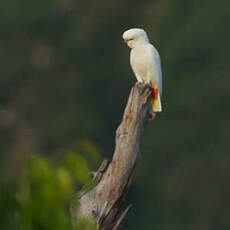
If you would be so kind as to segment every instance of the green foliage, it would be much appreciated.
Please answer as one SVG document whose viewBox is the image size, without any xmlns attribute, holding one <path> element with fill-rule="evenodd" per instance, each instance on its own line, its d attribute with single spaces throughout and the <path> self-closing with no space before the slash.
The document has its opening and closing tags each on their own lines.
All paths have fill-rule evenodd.
<svg viewBox="0 0 230 230">
<path fill-rule="evenodd" d="M 74 223 L 73 224 L 73 230 L 98 230 L 98 227 L 94 220 L 90 218 L 83 218 L 78 220 Z"/>
<path fill-rule="evenodd" d="M 76 188 L 83 184 L 89 183 L 90 175 L 89 165 L 83 157 L 73 151 L 68 151 L 63 158 L 54 164 L 52 164 L 40 156 L 36 155 L 29 157 L 24 169 L 15 179 L 15 183 L 11 185 L 3 184 L 1 186 L 0 212 L 1 216 L 1 229 L 37 230 L 44 229 L 50 230 L 54 229 L 63 230 L 71 229 L 71 221 L 69 213 L 69 207 L 71 202 L 73 201 L 77 191 Z M 80 230 L 88 229 L 92 230 L 94 229 L 92 221 L 84 221 L 77 222 L 77 228 L 73 228 Z M 9 193 L 5 192 L 9 189 Z"/>
</svg>

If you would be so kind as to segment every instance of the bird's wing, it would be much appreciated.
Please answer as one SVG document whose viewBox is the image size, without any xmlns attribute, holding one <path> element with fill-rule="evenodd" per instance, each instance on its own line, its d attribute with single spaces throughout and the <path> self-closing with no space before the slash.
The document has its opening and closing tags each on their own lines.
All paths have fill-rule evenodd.
<svg viewBox="0 0 230 230">
<path fill-rule="evenodd" d="M 152 72 L 153 70 L 153 75 L 154 75 L 156 79 L 155 79 L 157 83 L 160 93 L 162 94 L 162 76 L 161 63 L 160 56 L 156 48 L 152 45 L 149 46 L 150 51 L 151 61 L 150 65 Z"/>
</svg>

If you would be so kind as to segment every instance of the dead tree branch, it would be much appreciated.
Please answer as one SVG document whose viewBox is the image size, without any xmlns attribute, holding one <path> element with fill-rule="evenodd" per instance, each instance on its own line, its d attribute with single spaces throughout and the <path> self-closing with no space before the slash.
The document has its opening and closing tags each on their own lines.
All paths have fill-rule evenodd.
<svg viewBox="0 0 230 230">
<path fill-rule="evenodd" d="M 132 89 L 124 113 L 122 121 L 116 132 L 116 142 L 115 149 L 111 163 L 106 167 L 104 162 L 96 174 L 94 180 L 93 186 L 82 194 L 78 199 L 78 207 L 76 208 L 74 203 L 71 212 L 73 218 L 82 217 L 92 217 L 96 219 L 100 230 L 115 230 L 119 229 L 120 224 L 130 207 L 123 209 L 123 202 L 127 189 L 131 183 L 136 163 L 139 150 L 140 141 L 144 123 L 150 114 L 150 107 L 148 101 L 149 96 L 151 91 L 149 86 L 144 84 L 137 83 Z"/>
</svg>

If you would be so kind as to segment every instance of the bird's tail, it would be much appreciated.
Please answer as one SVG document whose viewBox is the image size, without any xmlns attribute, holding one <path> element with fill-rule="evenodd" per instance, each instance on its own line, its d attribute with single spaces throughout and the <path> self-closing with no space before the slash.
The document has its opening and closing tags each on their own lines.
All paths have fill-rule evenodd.
<svg viewBox="0 0 230 230">
<path fill-rule="evenodd" d="M 158 88 L 153 88 L 151 94 L 151 101 L 153 112 L 160 112 L 162 111 L 161 100 L 159 90 Z"/>
</svg>

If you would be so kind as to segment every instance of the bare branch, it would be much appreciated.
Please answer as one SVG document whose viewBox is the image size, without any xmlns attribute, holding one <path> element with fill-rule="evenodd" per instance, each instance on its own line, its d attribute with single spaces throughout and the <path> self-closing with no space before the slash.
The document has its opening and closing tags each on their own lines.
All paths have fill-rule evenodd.
<svg viewBox="0 0 230 230">
<path fill-rule="evenodd" d="M 72 217 L 93 217 L 97 222 L 101 230 L 118 230 L 121 221 L 128 211 L 129 207 L 123 210 L 123 202 L 127 189 L 131 183 L 136 163 L 139 150 L 141 136 L 144 123 L 150 115 L 154 118 L 154 114 L 151 114 L 148 100 L 151 90 L 149 86 L 144 84 L 137 83 L 132 89 L 124 113 L 122 121 L 116 132 L 116 144 L 113 159 L 105 171 L 105 167 L 97 172 L 98 178 L 94 187 L 81 196 L 78 201 L 78 209 L 72 209 Z"/>
</svg>

